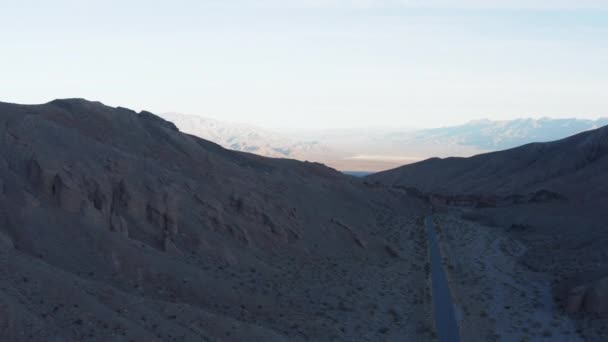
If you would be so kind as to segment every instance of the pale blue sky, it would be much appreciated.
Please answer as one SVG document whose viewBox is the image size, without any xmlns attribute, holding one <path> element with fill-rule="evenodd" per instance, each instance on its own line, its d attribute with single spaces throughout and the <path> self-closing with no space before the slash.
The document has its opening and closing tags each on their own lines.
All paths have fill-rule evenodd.
<svg viewBox="0 0 608 342">
<path fill-rule="evenodd" d="M 504 0 L 384 0 L 370 1 L 321 0 L 299 1 L 282 0 L 116 1 L 56 1 L 0 0 L 0 102 L 41 103 L 55 98 L 82 97 L 110 104 L 158 112 L 173 111 L 203 115 L 223 120 L 247 122 L 269 127 L 303 127 L 308 128 L 384 126 L 430 127 L 453 124 L 484 117 L 498 119 L 521 117 L 608 117 L 608 1 L 580 0 Z"/>
</svg>

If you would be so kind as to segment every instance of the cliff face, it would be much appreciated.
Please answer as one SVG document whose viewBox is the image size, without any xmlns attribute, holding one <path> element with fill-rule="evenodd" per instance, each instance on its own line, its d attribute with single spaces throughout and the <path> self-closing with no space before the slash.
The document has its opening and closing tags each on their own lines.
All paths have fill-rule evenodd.
<svg viewBox="0 0 608 342">
<path fill-rule="evenodd" d="M 263 340 L 324 339 L 331 335 L 347 341 L 355 326 L 374 337 L 382 327 L 406 330 L 410 327 L 369 318 L 359 304 L 388 301 L 399 293 L 379 285 L 367 286 L 366 279 L 391 277 L 392 269 L 417 253 L 415 248 L 396 236 L 385 218 L 398 216 L 409 222 L 424 212 L 424 204 L 399 192 L 371 187 L 319 164 L 264 158 L 250 154 L 228 151 L 215 144 L 179 132 L 173 124 L 147 112 L 138 113 L 83 100 L 58 100 L 42 105 L 0 104 L 0 268 L 2 275 L 0 297 L 0 339 L 5 340 L 171 340 L 244 339 Z M 331 312 L 330 306 L 353 307 L 349 314 Z M 416 229 L 414 224 L 397 233 L 408 237 Z M 341 331 L 334 321 L 351 323 Z"/>
</svg>

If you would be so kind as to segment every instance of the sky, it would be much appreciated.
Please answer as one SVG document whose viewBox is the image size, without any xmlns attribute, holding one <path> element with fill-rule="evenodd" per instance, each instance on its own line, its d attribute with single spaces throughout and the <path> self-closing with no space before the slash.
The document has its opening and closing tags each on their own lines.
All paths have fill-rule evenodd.
<svg viewBox="0 0 608 342">
<path fill-rule="evenodd" d="M 482 118 L 507 119 L 522 117 L 593 118 L 608 115 L 608 1 L 602 0 L 374 0 L 277 0 L 71 1 L 0 0 L 0 102 L 43 103 L 56 98 L 77 97 L 140 110 L 196 114 L 221 120 L 243 122 L 274 128 L 439 127 Z"/>
</svg>

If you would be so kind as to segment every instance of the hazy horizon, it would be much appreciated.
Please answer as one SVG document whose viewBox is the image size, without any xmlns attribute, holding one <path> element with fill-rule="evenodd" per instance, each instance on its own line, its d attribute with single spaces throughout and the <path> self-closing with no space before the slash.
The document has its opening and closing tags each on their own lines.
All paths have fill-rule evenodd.
<svg viewBox="0 0 608 342">
<path fill-rule="evenodd" d="M 414 127 L 440 127 L 480 119 L 506 120 L 518 117 L 591 118 L 606 116 L 608 79 L 608 40 L 608 3 L 600 1 L 525 1 L 495 2 L 468 0 L 456 3 L 438 0 L 424 1 L 187 1 L 178 3 L 95 1 L 83 3 L 65 0 L 50 3 L 8 2 L 0 6 L 0 30 L 4 43 L 0 49 L 3 59 L 0 70 L 7 82 L 0 84 L 4 102 L 41 103 L 57 98 L 82 97 L 112 105 L 156 112 L 194 113 L 221 120 L 250 123 L 269 128 L 345 128 L 379 126 Z"/>
<path fill-rule="evenodd" d="M 389 123 L 374 123 L 364 126 L 317 127 L 302 127 L 267 126 L 251 121 L 237 121 L 209 116 L 197 113 L 188 113 L 173 111 L 169 111 L 157 114 L 162 115 L 181 115 L 199 117 L 202 119 L 213 120 L 224 123 L 239 125 L 246 125 L 272 131 L 301 132 L 323 132 L 358 131 L 363 129 L 372 131 L 376 130 L 381 131 L 413 131 L 460 126 L 482 122 L 486 120 L 497 123 L 514 121 L 519 120 L 582 120 L 599 121 L 604 119 L 608 119 L 608 113 L 605 115 L 600 115 L 593 117 L 581 117 L 571 116 L 555 117 L 544 115 L 540 116 L 524 116 L 505 119 L 486 117 L 474 118 L 438 126 L 393 125 Z"/>
<path fill-rule="evenodd" d="M 513 117 L 507 119 L 497 118 L 493 118 L 489 116 L 469 119 L 452 123 L 435 126 L 393 125 L 389 123 L 374 123 L 364 126 L 350 126 L 326 127 L 306 127 L 268 126 L 253 121 L 240 121 L 210 116 L 204 114 L 173 111 L 160 112 L 151 110 L 148 108 L 138 108 L 126 107 L 126 108 L 138 111 L 150 111 L 161 116 L 168 115 L 181 115 L 191 117 L 198 117 L 205 120 L 212 120 L 227 124 L 242 125 L 249 126 L 270 131 L 299 132 L 324 132 L 359 131 L 364 129 L 371 131 L 412 131 L 454 127 L 467 125 L 485 121 L 499 123 L 503 123 L 520 120 L 580 120 L 599 121 L 604 119 L 608 119 L 608 115 L 600 115 L 593 117 L 570 116 L 556 117 L 546 115 Z M 98 100 L 79 97 L 72 97 L 68 98 L 57 98 L 46 101 L 38 102 L 27 102 L 29 103 L 10 101 L 0 98 L 0 102 L 11 103 L 25 105 L 41 105 L 55 100 L 74 99 L 82 99 L 86 101 L 100 102 L 111 107 L 124 107 L 123 105 L 118 105 L 106 103 Z"/>
</svg>

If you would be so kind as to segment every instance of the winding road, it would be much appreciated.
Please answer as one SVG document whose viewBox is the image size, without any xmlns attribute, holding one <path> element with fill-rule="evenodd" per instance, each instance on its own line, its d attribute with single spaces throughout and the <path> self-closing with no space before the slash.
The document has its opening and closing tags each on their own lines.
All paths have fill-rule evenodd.
<svg viewBox="0 0 608 342">
<path fill-rule="evenodd" d="M 446 275 L 442 265 L 441 256 L 439 248 L 432 218 L 429 215 L 425 220 L 427 226 L 430 257 L 432 284 L 432 294 L 436 328 L 439 342 L 459 342 L 460 340 L 458 325 L 455 316 L 454 309 Z"/>
</svg>

